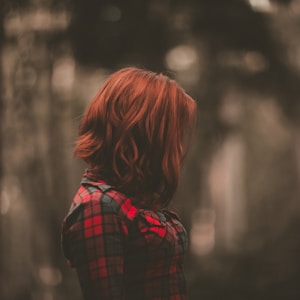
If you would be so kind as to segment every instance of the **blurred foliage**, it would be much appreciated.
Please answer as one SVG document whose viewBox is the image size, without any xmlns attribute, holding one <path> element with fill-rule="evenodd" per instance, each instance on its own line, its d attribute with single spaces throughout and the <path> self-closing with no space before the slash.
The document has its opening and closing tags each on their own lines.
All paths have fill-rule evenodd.
<svg viewBox="0 0 300 300">
<path fill-rule="evenodd" d="M 148 67 L 160 71 L 164 69 L 164 55 L 167 50 L 184 41 L 186 34 L 200 40 L 208 48 L 210 67 L 206 71 L 216 85 L 223 83 L 224 79 L 228 81 L 233 80 L 247 89 L 256 89 L 269 94 L 274 94 L 289 117 L 294 121 L 298 119 L 299 109 L 298 97 L 299 93 L 299 74 L 291 69 L 282 58 L 286 55 L 287 50 L 278 39 L 270 30 L 270 19 L 263 14 L 253 11 L 246 1 L 235 0 L 221 1 L 174 1 L 161 4 L 157 1 L 139 1 L 135 0 L 125 1 L 91 1 L 72 1 L 71 6 L 73 16 L 70 31 L 70 37 L 76 58 L 82 63 L 114 68 L 120 64 L 133 63 Z M 219 68 L 217 58 L 221 52 L 230 51 L 255 51 L 267 58 L 268 67 L 261 74 L 240 72 L 235 69 L 231 70 Z M 174 30 L 174 18 L 175 14 L 185 16 L 186 33 Z M 217 107 L 219 97 L 212 94 L 217 90 L 210 85 L 208 95 L 199 99 L 209 99 L 209 104 L 202 104 Z M 288 1 L 280 1 L 288 5 Z"/>
<path fill-rule="evenodd" d="M 143 1 L 134 0 L 124 1 L 118 0 L 113 2 L 108 0 L 98 1 L 89 0 L 84 2 L 80 1 L 72 1 L 70 5 L 73 17 L 70 29 L 70 37 L 74 50 L 75 55 L 79 62 L 95 66 L 96 65 L 112 68 L 132 60 L 137 63 L 156 69 L 162 68 L 163 58 L 168 46 L 165 9 L 168 9 L 168 3 L 159 4 L 149 0 Z M 150 10 L 152 4 L 163 10 L 153 17 Z"/>
</svg>

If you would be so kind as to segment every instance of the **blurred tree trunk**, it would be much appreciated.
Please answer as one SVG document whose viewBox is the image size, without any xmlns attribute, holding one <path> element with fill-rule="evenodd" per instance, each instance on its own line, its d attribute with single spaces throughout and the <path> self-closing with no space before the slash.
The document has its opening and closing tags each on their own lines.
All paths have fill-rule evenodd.
<svg viewBox="0 0 300 300">
<path fill-rule="evenodd" d="M 4 241 L 3 238 L 2 233 L 3 229 L 2 224 L 2 189 L 3 163 L 3 154 L 2 156 L 3 148 L 3 97 L 2 74 L 2 51 L 4 40 L 4 32 L 3 28 L 4 16 L 4 12 L 3 5 L 0 5 L 0 298 L 3 299 L 3 286 L 4 278 L 3 261 L 3 257 L 2 246 Z"/>
<path fill-rule="evenodd" d="M 62 259 L 60 245 L 60 225 L 70 197 L 68 187 L 68 162 L 71 156 L 69 152 L 70 146 L 70 97 L 69 93 L 70 77 L 74 66 L 67 49 L 67 42 L 63 32 L 66 17 L 63 12 L 52 11 L 46 7 L 37 9 L 30 5 L 25 9 L 16 11 L 6 16 L 7 27 L 6 38 L 3 48 L 3 83 L 5 87 L 5 113 L 2 120 L 3 130 L 3 186 L 2 193 L 5 197 L 6 206 L 1 217 L 3 240 L 1 255 L 3 259 L 4 284 L 3 289 L 4 299 L 64 299 L 63 290 L 60 284 L 62 280 Z M 17 18 L 24 22 L 18 30 L 11 29 L 10 24 L 18 26 Z M 38 17 L 47 19 L 48 23 L 33 23 Z M 64 86 L 67 81 L 67 90 Z"/>
</svg>

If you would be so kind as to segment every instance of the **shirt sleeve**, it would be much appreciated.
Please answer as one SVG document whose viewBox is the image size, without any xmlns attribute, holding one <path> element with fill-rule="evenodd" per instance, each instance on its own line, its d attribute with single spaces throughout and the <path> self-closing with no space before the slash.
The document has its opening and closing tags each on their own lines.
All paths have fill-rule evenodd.
<svg viewBox="0 0 300 300">
<path fill-rule="evenodd" d="M 124 242 L 125 234 L 118 216 L 116 210 L 113 199 L 102 194 L 102 200 L 94 200 L 80 204 L 73 209 L 66 218 L 63 224 L 62 240 L 64 253 L 70 265 L 76 269 L 82 290 L 84 299 L 87 300 L 125 299 L 124 284 Z"/>
</svg>

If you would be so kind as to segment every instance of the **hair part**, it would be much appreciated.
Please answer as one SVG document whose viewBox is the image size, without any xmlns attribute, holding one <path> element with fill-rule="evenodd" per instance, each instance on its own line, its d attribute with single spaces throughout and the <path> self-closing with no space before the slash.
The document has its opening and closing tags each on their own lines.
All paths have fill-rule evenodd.
<svg viewBox="0 0 300 300">
<path fill-rule="evenodd" d="M 182 161 L 185 154 L 184 137 L 187 132 L 189 137 L 194 124 L 196 105 L 194 100 L 173 80 L 162 74 L 157 74 L 153 72 L 135 68 L 124 68 L 112 74 L 99 91 L 90 104 L 82 118 L 79 129 L 79 135 L 74 152 L 75 157 L 85 160 L 94 172 L 103 176 L 105 180 L 130 197 L 138 204 L 145 207 L 164 207 L 168 205 L 178 186 Z"/>
</svg>

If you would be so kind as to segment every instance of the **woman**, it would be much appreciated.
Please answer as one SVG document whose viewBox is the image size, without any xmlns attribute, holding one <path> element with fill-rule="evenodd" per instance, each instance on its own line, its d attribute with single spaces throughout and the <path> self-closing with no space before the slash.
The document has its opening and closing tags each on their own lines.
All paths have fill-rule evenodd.
<svg viewBox="0 0 300 300">
<path fill-rule="evenodd" d="M 85 300 L 116 299 L 140 300 L 155 299 L 187 299 L 186 285 L 183 270 L 183 258 L 187 245 L 187 235 L 177 215 L 167 209 L 178 184 L 183 157 L 194 121 L 196 104 L 176 82 L 161 74 L 134 68 L 125 68 L 111 75 L 90 104 L 81 121 L 78 140 L 75 149 L 75 156 L 87 162 L 89 167 L 83 177 L 80 188 L 75 196 L 69 212 L 63 223 L 62 240 L 64 253 L 70 265 L 76 270 Z"/>
</svg>

